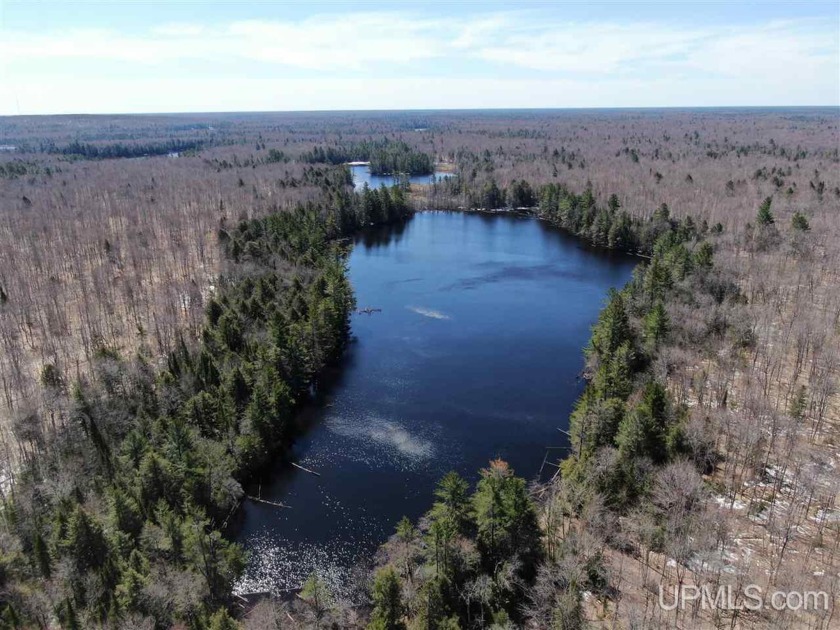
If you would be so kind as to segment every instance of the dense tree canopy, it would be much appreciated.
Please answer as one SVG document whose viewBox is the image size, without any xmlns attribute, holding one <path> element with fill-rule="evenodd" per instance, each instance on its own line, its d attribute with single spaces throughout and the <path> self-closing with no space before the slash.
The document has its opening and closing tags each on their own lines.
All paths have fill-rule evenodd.
<svg viewBox="0 0 840 630">
<path fill-rule="evenodd" d="M 335 165 L 355 161 L 370 162 L 370 172 L 375 175 L 396 175 L 400 174 L 417 175 L 426 175 L 434 173 L 434 162 L 430 156 L 414 149 L 404 142 L 386 139 L 378 141 L 366 141 L 326 146 L 317 146 L 302 156 L 303 160 L 312 163 L 324 162 Z"/>
</svg>

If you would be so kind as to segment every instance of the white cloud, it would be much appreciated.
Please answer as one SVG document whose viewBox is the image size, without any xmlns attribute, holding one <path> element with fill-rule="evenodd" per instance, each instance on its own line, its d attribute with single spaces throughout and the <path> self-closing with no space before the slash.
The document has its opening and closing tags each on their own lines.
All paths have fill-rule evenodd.
<svg viewBox="0 0 840 630">
<path fill-rule="evenodd" d="M 313 17 L 299 22 L 256 20 L 237 21 L 226 25 L 166 24 L 154 28 L 146 35 L 129 35 L 111 30 L 95 29 L 74 30 L 48 34 L 4 31 L 0 36 L 0 53 L 11 69 L 35 60 L 61 59 L 112 60 L 153 64 L 176 62 L 180 60 L 233 60 L 257 61 L 306 69 L 333 70 L 350 67 L 363 67 L 369 63 L 404 63 L 444 56 L 450 29 L 444 21 L 412 19 L 401 14 L 358 14 L 348 16 Z"/>
<path fill-rule="evenodd" d="M 53 33 L 0 32 L 0 106 L 0 113 L 30 112 L 81 111 L 144 111 L 377 108 L 654 106 L 748 104 L 837 104 L 840 99 L 840 36 L 831 24 L 807 20 L 718 27 L 677 25 L 664 22 L 565 22 L 544 14 L 513 12 L 475 15 L 468 19 L 449 19 L 396 12 L 314 16 L 300 21 L 244 20 L 221 24 L 162 24 L 142 34 L 101 29 L 71 30 Z M 221 68 L 212 77 L 192 78 L 181 67 L 191 60 Z M 125 78 L 114 78 L 103 69 L 113 61 L 124 63 Z M 254 61 L 262 64 L 261 75 L 254 74 Z"/>
<path fill-rule="evenodd" d="M 705 45 L 692 51 L 686 63 L 687 67 L 728 76 L 771 76 L 787 73 L 787 79 L 797 84 L 807 75 L 825 72 L 837 82 L 840 71 L 840 32 L 811 23 L 780 22 L 762 25 L 749 29 L 731 29 L 717 37 L 709 38 Z"/>
<path fill-rule="evenodd" d="M 156 27 L 152 29 L 152 33 L 165 36 L 198 36 L 203 34 L 206 30 L 204 26 L 196 24 L 184 23 L 168 23 Z"/>
<path fill-rule="evenodd" d="M 680 27 L 667 24 L 647 23 L 574 23 L 536 24 L 507 35 L 500 29 L 494 43 L 476 47 L 471 53 L 486 60 L 544 71 L 609 74 L 630 72 L 643 75 L 646 71 L 661 72 L 666 69 L 704 72 L 729 76 L 752 73 L 789 72 L 796 74 L 815 69 L 840 71 L 840 35 L 826 23 L 808 20 L 742 26 L 712 27 Z"/>
<path fill-rule="evenodd" d="M 659 25 L 642 23 L 623 25 L 614 24 L 572 23 L 570 24 L 542 25 L 520 32 L 508 37 L 500 37 L 498 43 L 479 48 L 474 52 L 479 57 L 497 62 L 510 63 L 532 69 L 548 71 L 612 73 L 638 65 L 664 60 L 692 49 L 708 37 L 708 33 L 690 29 L 680 30 Z"/>
<path fill-rule="evenodd" d="M 257 21 L 244 21 L 231 24 L 222 39 L 229 54 L 249 59 L 310 69 L 364 68 L 369 63 L 408 63 L 443 56 L 447 40 L 442 36 L 445 25 L 438 21 L 408 19 L 400 15 L 357 14 L 339 19 L 333 17 L 313 18 L 297 23 Z"/>
</svg>

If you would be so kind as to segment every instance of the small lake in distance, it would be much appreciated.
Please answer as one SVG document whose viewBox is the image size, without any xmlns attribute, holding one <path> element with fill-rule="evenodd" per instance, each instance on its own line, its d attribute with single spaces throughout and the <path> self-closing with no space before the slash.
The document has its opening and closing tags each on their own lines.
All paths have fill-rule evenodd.
<svg viewBox="0 0 840 630">
<path fill-rule="evenodd" d="M 610 288 L 625 285 L 637 259 L 591 249 L 535 218 L 469 213 L 422 212 L 403 225 L 369 229 L 358 236 L 349 259 L 349 272 L 359 307 L 380 308 L 381 312 L 352 316 L 353 342 L 315 401 L 301 414 L 304 430 L 292 449 L 292 460 L 321 474 L 317 476 L 284 464 L 248 491 L 292 506 L 286 510 L 247 500 L 238 539 L 252 554 L 247 568 L 237 592 L 281 591 L 299 586 L 314 569 L 337 588 L 348 583 L 352 566 L 368 561 L 404 514 L 415 520 L 432 505 L 434 484 L 448 471 L 456 470 L 474 484 L 480 467 L 496 456 L 506 459 L 521 477 L 535 478 L 547 446 L 566 443 L 558 427 L 567 428 L 569 412 L 582 389 L 583 348 Z"/>
<path fill-rule="evenodd" d="M 360 190 L 366 182 L 370 188 L 378 188 L 382 185 L 391 186 L 397 183 L 398 179 L 393 176 L 372 175 L 368 165 L 349 165 L 353 179 L 355 189 Z M 452 177 L 455 173 L 440 171 L 436 171 L 433 175 L 411 176 L 408 181 L 412 184 L 418 184 L 427 185 L 435 181 Z"/>
</svg>

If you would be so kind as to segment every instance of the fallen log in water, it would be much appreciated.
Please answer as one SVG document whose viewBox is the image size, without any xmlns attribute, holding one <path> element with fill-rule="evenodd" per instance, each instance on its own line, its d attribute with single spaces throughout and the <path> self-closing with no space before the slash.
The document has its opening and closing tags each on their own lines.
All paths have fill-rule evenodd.
<svg viewBox="0 0 840 630">
<path fill-rule="evenodd" d="M 317 472 L 300 465 L 294 462 L 290 462 L 293 466 L 311 474 L 318 476 L 321 476 L 321 474 Z"/>
<path fill-rule="evenodd" d="M 252 495 L 247 495 L 247 498 L 253 501 L 261 503 L 270 505 L 276 507 L 288 509 L 291 509 L 291 506 L 286 505 L 282 503 L 265 500 L 258 497 L 250 496 Z"/>
</svg>

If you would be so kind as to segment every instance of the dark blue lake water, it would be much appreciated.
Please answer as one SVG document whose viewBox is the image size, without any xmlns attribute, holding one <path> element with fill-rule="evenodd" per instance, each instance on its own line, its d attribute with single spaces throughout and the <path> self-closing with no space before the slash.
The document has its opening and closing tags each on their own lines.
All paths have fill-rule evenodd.
<svg viewBox="0 0 840 630">
<path fill-rule="evenodd" d="M 404 514 L 415 519 L 431 506 L 434 485 L 446 471 L 457 470 L 472 482 L 491 458 L 501 457 L 509 461 L 519 475 L 532 479 L 537 473 L 547 446 L 565 443 L 557 427 L 567 428 L 569 412 L 581 389 L 582 350 L 609 288 L 621 286 L 628 280 L 636 260 L 593 250 L 536 219 L 502 215 L 430 212 L 419 214 L 403 226 L 370 230 L 358 238 L 348 264 L 359 307 L 382 308 L 381 312 L 353 316 L 354 341 L 315 403 L 303 413 L 304 432 L 293 448 L 294 461 L 321 474 L 316 476 L 284 464 L 258 488 L 263 498 L 289 504 L 290 510 L 246 501 L 240 538 L 253 554 L 238 591 L 280 590 L 297 586 L 315 569 L 338 587 L 347 582 L 351 566 L 366 562 Z"/>
<path fill-rule="evenodd" d="M 390 176 L 372 175 L 367 165 L 354 165 L 349 167 L 353 178 L 355 189 L 361 189 L 366 182 L 370 188 L 378 188 L 382 185 L 391 186 L 397 182 L 397 178 Z M 413 184 L 428 184 L 432 183 L 436 180 L 444 179 L 453 176 L 453 173 L 439 171 L 433 175 L 413 176 L 409 178 L 409 182 Z"/>
</svg>

